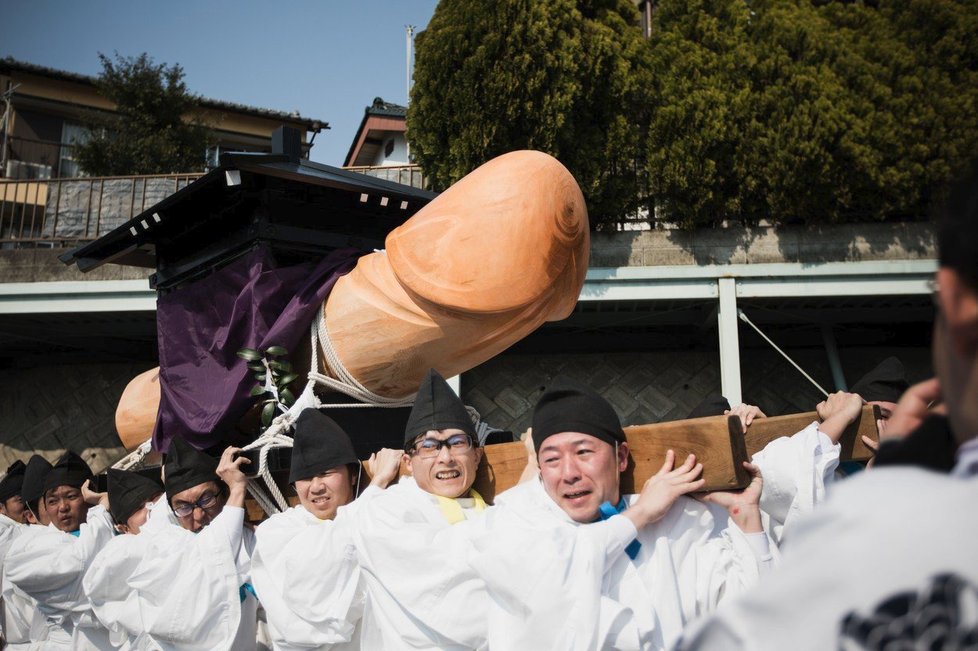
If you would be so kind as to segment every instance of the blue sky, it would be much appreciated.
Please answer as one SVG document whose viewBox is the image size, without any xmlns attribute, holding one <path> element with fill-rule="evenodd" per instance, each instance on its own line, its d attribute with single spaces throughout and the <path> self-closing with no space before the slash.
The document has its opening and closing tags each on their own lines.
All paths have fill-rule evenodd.
<svg viewBox="0 0 978 651">
<path fill-rule="evenodd" d="M 305 117 L 323 120 L 332 127 L 316 136 L 312 160 L 341 166 L 366 107 L 378 96 L 398 104 L 406 104 L 406 24 L 423 30 L 432 16 L 438 0 L 162 0 L 0 0 L 0 55 L 81 74 L 97 75 L 101 69 L 97 53 L 135 56 L 145 51 L 158 63 L 178 63 L 184 68 L 186 85 L 192 92 L 211 98 L 290 112 L 296 109 Z"/>
</svg>

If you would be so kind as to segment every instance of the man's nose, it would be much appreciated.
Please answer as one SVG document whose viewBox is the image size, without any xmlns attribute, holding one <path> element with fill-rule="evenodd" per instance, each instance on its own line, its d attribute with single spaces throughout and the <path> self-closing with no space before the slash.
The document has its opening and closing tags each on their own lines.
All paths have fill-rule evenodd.
<svg viewBox="0 0 978 651">
<path fill-rule="evenodd" d="M 450 447 L 448 445 L 444 445 L 440 447 L 437 456 L 438 461 L 446 462 L 446 463 L 454 459 L 451 453 Z"/>
<path fill-rule="evenodd" d="M 573 483 L 581 478 L 581 474 L 579 464 L 574 456 L 568 456 L 561 461 L 560 466 L 560 476 L 562 482 L 569 483 Z"/>
</svg>

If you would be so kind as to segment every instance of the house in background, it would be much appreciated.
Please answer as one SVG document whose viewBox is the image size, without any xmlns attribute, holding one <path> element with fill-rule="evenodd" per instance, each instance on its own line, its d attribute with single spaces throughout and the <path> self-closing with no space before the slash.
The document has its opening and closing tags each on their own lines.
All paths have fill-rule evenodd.
<svg viewBox="0 0 978 651">
<path fill-rule="evenodd" d="M 411 164 L 406 136 L 406 107 L 386 102 L 381 97 L 376 97 L 371 105 L 365 108 L 363 117 L 344 162 L 344 167 L 357 167 L 403 165 Z"/>
<path fill-rule="evenodd" d="M 0 91 L 6 101 L 0 107 L 0 177 L 11 179 L 38 179 L 78 177 L 81 172 L 72 156 L 72 143 L 85 137 L 84 115 L 92 111 L 114 111 L 114 103 L 99 94 L 94 77 L 63 71 L 6 58 L 0 60 Z M 210 130 L 214 144 L 207 152 L 201 152 L 202 160 L 206 157 L 208 167 L 217 167 L 219 155 L 228 151 L 269 152 L 272 131 L 283 125 L 300 131 L 303 153 L 307 157 L 316 134 L 330 126 L 324 121 L 302 117 L 296 112 L 288 113 L 206 98 L 200 100 L 200 117 Z"/>
<path fill-rule="evenodd" d="M 425 187 L 424 177 L 420 167 L 411 161 L 410 149 L 406 136 L 406 107 L 384 101 L 381 97 L 376 97 L 371 105 L 365 108 L 363 118 L 355 134 L 343 166 L 348 169 L 387 180 L 419 188 Z"/>
</svg>

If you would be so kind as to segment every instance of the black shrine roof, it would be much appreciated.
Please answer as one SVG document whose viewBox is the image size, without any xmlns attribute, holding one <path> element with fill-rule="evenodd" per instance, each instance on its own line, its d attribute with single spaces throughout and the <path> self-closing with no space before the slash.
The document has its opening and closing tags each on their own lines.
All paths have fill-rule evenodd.
<svg viewBox="0 0 978 651">
<path fill-rule="evenodd" d="M 160 290 L 176 287 L 230 261 L 257 244 L 266 243 L 286 256 L 314 258 L 336 248 L 355 248 L 365 252 L 382 248 L 387 234 L 436 197 L 436 193 L 305 160 L 290 159 L 287 155 L 234 153 L 222 155 L 220 166 L 97 240 L 60 255 L 61 261 L 84 272 L 108 263 L 157 269 L 150 284 Z"/>
</svg>

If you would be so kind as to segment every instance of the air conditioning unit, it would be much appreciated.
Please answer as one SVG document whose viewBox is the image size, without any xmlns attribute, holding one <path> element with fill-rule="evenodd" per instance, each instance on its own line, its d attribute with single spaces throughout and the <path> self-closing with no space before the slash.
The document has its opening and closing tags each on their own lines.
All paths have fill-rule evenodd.
<svg viewBox="0 0 978 651">
<path fill-rule="evenodd" d="M 52 174 L 52 166 L 42 164 L 11 160 L 7 162 L 5 173 L 6 178 L 12 180 L 21 180 L 50 179 Z"/>
</svg>

